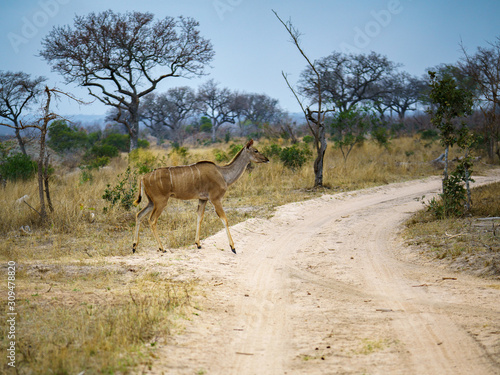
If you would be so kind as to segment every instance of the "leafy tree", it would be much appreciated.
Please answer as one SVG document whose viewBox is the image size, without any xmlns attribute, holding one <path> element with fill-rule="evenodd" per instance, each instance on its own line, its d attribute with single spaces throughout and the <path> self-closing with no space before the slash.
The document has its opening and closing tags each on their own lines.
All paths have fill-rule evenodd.
<svg viewBox="0 0 500 375">
<path fill-rule="evenodd" d="M 15 181 L 20 179 L 27 180 L 34 176 L 37 170 L 37 163 L 32 160 L 30 156 L 20 153 L 15 153 L 11 155 L 7 156 L 0 159 L 0 179 Z"/>
<path fill-rule="evenodd" d="M 25 145 L 20 133 L 22 127 L 21 120 L 23 112 L 27 110 L 29 106 L 36 102 L 37 97 L 43 90 L 42 84 L 47 80 L 43 77 L 39 77 L 32 79 L 28 73 L 21 72 L 0 71 L 0 116 L 12 122 L 12 127 L 15 131 L 15 135 L 22 153 L 26 155 Z"/>
<path fill-rule="evenodd" d="M 130 137 L 130 150 L 136 149 L 138 145 L 140 103 L 143 97 L 155 90 L 160 82 L 169 77 L 188 77 L 202 75 L 206 64 L 210 62 L 214 55 L 211 43 L 200 35 L 198 22 L 191 18 L 181 17 L 176 18 L 168 17 L 155 21 L 152 13 L 130 12 L 122 14 L 109 10 L 99 13 L 91 13 L 86 16 L 76 16 L 73 26 L 55 26 L 43 40 L 40 55 L 51 65 L 53 69 L 63 75 L 67 83 L 74 82 L 88 89 L 90 94 L 103 103 L 115 108 L 115 120 L 127 126 Z"/>
<path fill-rule="evenodd" d="M 349 155 L 355 146 L 363 143 L 366 136 L 372 127 L 378 125 L 379 118 L 367 107 L 363 107 L 359 109 L 355 106 L 351 106 L 349 109 L 334 114 L 331 124 L 332 134 L 332 138 L 336 147 L 340 149 L 345 163 Z"/>
<path fill-rule="evenodd" d="M 70 127 L 65 120 L 55 120 L 48 126 L 48 138 L 47 145 L 55 151 L 59 153 L 62 153 L 69 150 L 73 150 L 87 147 L 89 140 L 86 132 L 82 130 L 79 130 L 74 127 Z"/>
<path fill-rule="evenodd" d="M 457 129 L 454 120 L 471 114 L 473 102 L 472 95 L 470 91 L 459 88 L 455 79 L 449 75 L 445 75 L 439 80 L 435 72 L 429 72 L 431 83 L 430 98 L 436 109 L 428 111 L 432 116 L 431 121 L 440 131 L 441 142 L 445 149 L 444 158 L 445 166 L 443 174 L 442 193 L 441 195 L 443 204 L 442 212 L 444 216 L 461 214 L 462 210 L 458 210 L 466 200 L 465 195 L 465 190 L 460 184 L 464 181 L 467 188 L 467 194 L 470 199 L 470 190 L 469 186 L 471 165 L 470 150 L 473 142 L 468 129 L 463 121 L 461 125 L 461 128 Z M 450 175 L 448 170 L 449 166 L 448 156 L 449 152 L 449 148 L 456 144 L 458 141 L 460 147 L 466 150 L 466 155 L 459 167 Z M 440 212 L 436 208 L 438 204 L 434 204 L 434 212 Z M 467 200 L 469 208 L 471 200 Z"/>
</svg>

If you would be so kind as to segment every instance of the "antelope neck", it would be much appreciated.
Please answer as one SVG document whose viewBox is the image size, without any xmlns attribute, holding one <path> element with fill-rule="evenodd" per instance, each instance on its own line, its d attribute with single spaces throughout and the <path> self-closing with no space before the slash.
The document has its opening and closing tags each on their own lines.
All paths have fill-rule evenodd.
<svg viewBox="0 0 500 375">
<path fill-rule="evenodd" d="M 229 186 L 238 180 L 241 176 L 250 162 L 250 160 L 246 152 L 244 150 L 240 154 L 235 157 L 230 163 L 224 166 L 217 166 L 228 186 Z"/>
</svg>

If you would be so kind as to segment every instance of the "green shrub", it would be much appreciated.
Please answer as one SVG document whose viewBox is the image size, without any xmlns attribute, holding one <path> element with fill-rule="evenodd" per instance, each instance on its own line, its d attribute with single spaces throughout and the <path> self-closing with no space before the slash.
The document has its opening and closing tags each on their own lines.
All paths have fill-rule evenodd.
<svg viewBox="0 0 500 375">
<path fill-rule="evenodd" d="M 127 210 L 129 210 L 133 205 L 138 189 L 137 184 L 138 176 L 139 176 L 137 171 L 132 171 L 130 167 L 128 167 L 125 173 L 118 175 L 119 180 L 117 184 L 113 188 L 109 183 L 102 197 L 106 201 L 111 205 L 103 210 L 107 211 L 112 206 L 118 205 Z"/>
<path fill-rule="evenodd" d="M 187 158 L 188 154 L 188 148 L 183 146 L 181 146 L 177 143 L 175 142 L 172 144 L 173 148 L 170 154 L 168 155 L 175 153 L 183 158 Z"/>
<path fill-rule="evenodd" d="M 229 149 L 228 153 L 229 157 L 233 158 L 244 146 L 241 144 L 231 144 L 229 148 Z"/>
<path fill-rule="evenodd" d="M 112 133 L 110 134 L 109 134 L 101 141 L 102 145 L 111 146 L 122 152 L 128 152 L 130 148 L 130 136 L 126 134 Z"/>
<path fill-rule="evenodd" d="M 143 139 L 138 139 L 138 148 L 149 148 L 150 144 L 147 140 Z"/>
<path fill-rule="evenodd" d="M 215 159 L 217 163 L 227 162 L 229 159 L 229 158 L 228 154 L 223 151 L 219 149 L 215 149 L 213 150 L 215 158 Z"/>
<path fill-rule="evenodd" d="M 310 135 L 307 135 L 303 137 L 303 142 L 307 144 L 313 143 L 314 139 L 314 137 Z"/>
<path fill-rule="evenodd" d="M 293 170 L 300 169 L 307 160 L 310 155 L 311 155 L 311 151 L 307 149 L 303 148 L 299 148 L 296 144 L 282 149 L 279 156 L 285 167 L 289 168 Z"/>
<path fill-rule="evenodd" d="M 263 148 L 263 154 L 269 158 L 277 157 L 278 159 L 280 156 L 280 155 L 282 148 L 279 146 L 275 144 L 271 144 L 270 146 L 267 146 Z"/>
<path fill-rule="evenodd" d="M 426 129 L 428 130 L 423 130 L 419 131 L 420 135 L 420 138 L 423 140 L 438 140 L 439 138 L 439 132 L 435 129 Z"/>
<path fill-rule="evenodd" d="M 390 135 L 388 129 L 382 126 L 374 126 L 371 132 L 371 136 L 374 141 L 378 146 L 387 148 L 389 146 L 390 140 Z"/>
<path fill-rule="evenodd" d="M 119 151 L 117 147 L 108 144 L 104 144 L 100 145 L 99 144 L 92 146 L 92 147 L 89 151 L 86 156 L 86 159 L 93 159 L 97 158 L 106 157 L 111 158 L 116 157 L 119 155 Z"/>
<path fill-rule="evenodd" d="M 85 131 L 79 130 L 73 126 L 72 127 L 68 126 L 65 120 L 56 120 L 51 123 L 48 128 L 48 137 L 47 145 L 55 151 L 59 153 L 62 153 L 69 150 L 73 150 L 82 148 L 86 148 L 89 143 L 89 139 Z"/>
<path fill-rule="evenodd" d="M 463 183 L 463 177 L 459 172 L 455 171 L 449 175 L 448 179 L 443 180 L 443 187 L 444 191 L 440 194 L 438 199 L 434 198 L 428 203 L 427 210 L 437 219 L 443 219 L 449 217 L 462 217 L 466 212 L 465 204 L 467 200 L 467 193 Z"/>
<path fill-rule="evenodd" d="M 37 163 L 32 160 L 30 156 L 20 153 L 16 153 L 9 156 L 4 157 L 0 162 L 0 175 L 3 179 L 13 181 L 23 179 L 21 180 L 26 180 L 34 176 L 37 171 Z"/>
<path fill-rule="evenodd" d="M 167 163 L 165 156 L 161 157 L 155 155 L 149 151 L 140 149 L 136 149 L 129 153 L 129 164 L 134 166 L 139 174 L 144 174 L 152 171 L 155 169 L 166 165 Z"/>
</svg>

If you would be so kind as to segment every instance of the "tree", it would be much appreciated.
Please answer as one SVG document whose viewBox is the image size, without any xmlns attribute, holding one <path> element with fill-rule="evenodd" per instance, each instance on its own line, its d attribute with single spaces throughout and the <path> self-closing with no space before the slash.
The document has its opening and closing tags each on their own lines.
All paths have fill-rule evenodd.
<svg viewBox="0 0 500 375">
<path fill-rule="evenodd" d="M 449 75 L 445 75 L 440 79 L 438 79 L 435 72 L 429 72 L 431 83 L 430 99 L 436 108 L 428 111 L 432 116 L 431 121 L 440 131 L 441 142 L 445 148 L 444 159 L 445 166 L 443 174 L 442 190 L 443 206 L 443 216 L 461 213 L 462 201 L 464 200 L 463 187 L 460 186 L 460 182 L 464 181 L 468 189 L 467 194 L 470 200 L 470 190 L 469 186 L 471 162 L 469 151 L 472 145 L 471 137 L 468 130 L 463 122 L 461 128 L 458 130 L 453 120 L 472 114 L 473 99 L 470 91 L 459 88 L 454 78 Z M 449 148 L 456 144 L 458 141 L 461 148 L 466 150 L 466 154 L 463 162 L 459 166 L 455 172 L 451 174 L 451 179 L 448 169 L 448 158 Z M 470 208 L 470 201 L 468 200 L 468 205 Z"/>
<path fill-rule="evenodd" d="M 235 94 L 235 98 L 233 103 L 233 111 L 237 114 L 240 130 L 245 133 L 244 127 L 253 127 L 253 131 L 263 127 L 266 124 L 277 122 L 283 113 L 279 107 L 279 101 L 264 94 L 249 93 L 251 94 Z"/>
<path fill-rule="evenodd" d="M 69 126 L 65 120 L 55 120 L 48 126 L 48 138 L 47 145 L 56 152 L 61 153 L 71 150 L 74 151 L 75 149 L 84 148 L 88 145 L 88 137 L 86 131 L 80 130 L 73 126 Z"/>
<path fill-rule="evenodd" d="M 237 113 L 235 110 L 235 95 L 227 88 L 219 88 L 217 83 L 215 83 L 213 79 L 211 79 L 199 87 L 197 99 L 204 116 L 211 120 L 212 142 L 216 142 L 216 133 L 220 126 L 226 123 L 234 124 Z"/>
<path fill-rule="evenodd" d="M 323 89 L 321 76 L 319 71 L 316 67 L 316 63 L 312 63 L 300 45 L 300 33 L 289 20 L 286 24 L 273 9 L 275 15 L 285 28 L 291 38 L 291 40 L 307 63 L 307 70 L 311 72 L 308 90 L 311 104 L 316 106 L 316 110 L 311 110 L 310 106 L 305 107 L 295 91 L 289 82 L 286 74 L 282 71 L 282 75 L 285 80 L 287 85 L 294 95 L 302 110 L 306 119 L 309 128 L 313 136 L 317 155 L 314 164 L 314 172 L 315 176 L 314 187 L 319 187 L 323 186 L 323 171 L 324 157 L 327 147 L 325 125 L 325 117 L 328 112 L 334 110 L 324 108 L 323 95 Z"/>
<path fill-rule="evenodd" d="M 337 112 L 333 117 L 332 121 L 333 139 L 336 147 L 340 149 L 344 159 L 344 163 L 346 163 L 348 157 L 355 145 L 362 144 L 364 141 L 366 135 L 372 127 L 377 123 L 378 119 L 372 111 L 365 107 L 359 109 L 354 105 L 347 110 L 342 112 Z"/>
<path fill-rule="evenodd" d="M 412 107 L 420 101 L 424 92 L 427 87 L 427 83 L 419 77 L 413 76 L 406 72 L 400 72 L 386 78 L 379 86 L 379 97 L 374 100 L 374 105 L 382 115 L 388 110 L 394 111 L 398 116 L 399 120 L 403 121 L 407 111 L 412 111 L 416 110 L 416 107 Z"/>
<path fill-rule="evenodd" d="M 477 52 L 471 56 L 462 45 L 462 49 L 464 56 L 459 66 L 474 82 L 480 109 L 484 116 L 485 124 L 483 131 L 483 135 L 487 143 L 487 151 L 491 160 L 496 153 L 500 159 L 500 150 L 497 145 L 500 140 L 500 117 L 498 114 L 500 110 L 500 36 L 496 41 L 490 44 L 489 48 L 478 47 Z"/>
<path fill-rule="evenodd" d="M 89 89 L 89 94 L 103 103 L 116 109 L 116 121 L 125 124 L 130 135 L 130 150 L 136 149 L 138 145 L 140 100 L 146 95 L 154 91 L 162 80 L 171 77 L 189 77 L 202 75 L 206 64 L 211 61 L 214 55 L 211 43 L 199 35 L 198 22 L 191 18 L 180 17 L 176 18 L 168 17 L 155 21 L 152 13 L 130 12 L 121 15 L 109 10 L 97 14 L 92 12 L 86 16 L 75 16 L 73 28 L 68 25 L 55 27 L 42 41 L 41 56 L 48 61 L 54 70 L 63 75 L 67 83 L 74 82 Z"/>
<path fill-rule="evenodd" d="M 376 101 L 384 94 L 388 92 L 388 88 L 381 83 L 390 78 L 397 66 L 386 57 L 374 52 L 367 54 L 346 54 L 338 52 L 334 52 L 328 56 L 314 61 L 315 70 L 310 65 L 301 73 L 300 86 L 301 93 L 311 99 L 317 98 L 318 95 L 316 81 L 321 80 L 321 94 L 324 100 L 335 104 L 336 108 L 342 112 L 363 101 Z"/>
<path fill-rule="evenodd" d="M 40 132 L 39 137 L 38 177 L 38 182 L 40 205 L 40 212 L 38 212 L 43 223 L 47 218 L 45 199 L 46 198 L 49 209 L 52 213 L 53 209 L 50 195 L 49 184 L 49 160 L 50 156 L 47 152 L 46 143 L 47 134 L 50 122 L 58 118 L 58 115 L 50 111 L 50 106 L 52 99 L 58 95 L 63 95 L 82 104 L 83 102 L 73 98 L 72 96 L 56 89 L 50 89 L 45 85 L 44 93 L 46 97 L 44 105 L 41 110 L 42 112 L 39 118 L 25 124 L 21 124 L 21 129 L 35 129 Z M 2 123 L 2 125 L 14 128 L 14 125 Z"/>
<path fill-rule="evenodd" d="M 17 140 L 22 153 L 26 155 L 25 145 L 20 132 L 22 127 L 21 121 L 21 117 L 24 111 L 30 107 L 30 105 L 35 103 L 38 94 L 42 92 L 42 84 L 47 79 L 43 77 L 39 77 L 32 79 L 28 73 L 20 72 L 0 71 L 0 116 L 12 122 Z"/>
<path fill-rule="evenodd" d="M 182 146 L 184 136 L 183 129 L 188 119 L 193 116 L 197 105 L 195 92 L 192 88 L 185 86 L 170 89 L 165 93 L 157 95 L 152 93 L 147 96 L 141 111 L 141 117 L 146 126 L 151 128 L 156 136 L 162 137 L 165 127 L 169 130 L 170 138 Z"/>
</svg>

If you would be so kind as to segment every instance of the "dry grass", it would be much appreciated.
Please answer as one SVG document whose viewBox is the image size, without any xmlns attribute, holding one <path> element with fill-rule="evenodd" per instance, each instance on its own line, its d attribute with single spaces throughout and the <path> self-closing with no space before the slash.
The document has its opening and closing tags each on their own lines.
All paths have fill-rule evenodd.
<svg viewBox="0 0 500 375">
<path fill-rule="evenodd" d="M 115 206 L 104 213 L 105 202 L 102 197 L 107 184 L 114 186 L 127 167 L 127 156 L 121 156 L 107 167 L 93 173 L 92 181 L 82 182 L 81 172 L 57 168 L 51 184 L 55 213 L 51 214 L 48 224 L 43 226 L 38 223 L 38 215 L 25 204 L 17 204 L 16 200 L 27 194 L 31 197 L 28 202 L 36 208 L 37 190 L 35 181 L 8 183 L 0 198 L 0 257 L 6 270 L 7 261 L 16 261 L 20 267 L 16 276 L 19 318 L 18 357 L 19 373 L 41 373 L 74 374 L 84 370 L 88 373 L 124 373 L 138 365 L 148 366 L 154 355 L 155 342 L 167 338 L 176 316 L 183 316 L 185 307 L 189 304 L 189 296 L 196 288 L 194 283 L 180 284 L 172 281 L 171 274 L 117 267 L 111 256 L 130 256 L 136 208 L 128 211 Z M 245 174 L 227 193 L 223 204 L 231 225 L 251 217 L 269 217 L 276 206 L 313 197 L 325 193 L 350 190 L 417 178 L 439 173 L 427 163 L 441 153 L 438 143 L 426 145 L 416 138 L 396 139 L 388 150 L 367 142 L 353 151 L 345 164 L 339 151 L 329 147 L 325 157 L 324 179 L 325 189 L 311 189 L 314 179 L 311 160 L 300 171 L 291 171 L 275 160 L 265 165 L 258 165 Z M 171 248 L 192 245 L 195 237 L 196 201 L 187 202 L 172 200 L 158 222 L 159 232 L 165 245 Z M 159 149 L 139 154 L 135 162 L 144 163 L 157 156 L 162 164 L 177 165 L 203 160 L 215 160 L 213 148 L 189 149 L 189 154 L 184 156 Z M 222 225 L 209 204 L 202 227 L 202 238 L 221 230 Z M 143 225 L 138 253 L 154 251 L 156 245 L 147 225 Z M 0 369 L 5 369 L 6 356 L 0 356 Z M 261 142 L 257 146 L 260 150 L 270 142 Z M 0 336 L 3 346 L 8 338 Z M 31 227 L 28 233 L 19 228 Z M 230 145 L 217 145 L 220 150 Z M 1 301 L 1 307 L 5 308 L 6 301 Z"/>
<path fill-rule="evenodd" d="M 62 374 L 95 373 L 127 373 L 135 366 L 149 367 L 154 359 L 156 346 L 164 342 L 170 331 L 175 325 L 175 319 L 183 314 L 189 304 L 193 283 L 182 284 L 147 274 L 127 282 L 128 288 L 120 287 L 117 281 L 125 281 L 127 275 L 123 272 L 111 271 L 106 268 L 61 266 L 30 269 L 31 279 L 40 279 L 36 285 L 25 280 L 17 283 L 24 286 L 17 299 L 16 310 L 18 314 L 16 344 L 17 342 L 16 365 L 19 373 Z M 0 359 L 0 368 L 6 369 L 6 359 L 4 355 Z M 6 309 L 6 304 L 2 302 L 2 308 Z"/>
<path fill-rule="evenodd" d="M 465 218 L 449 218 L 441 220 L 435 220 L 429 212 L 423 210 L 410 219 L 407 223 L 406 236 L 410 245 L 419 245 L 428 256 L 444 260 L 456 269 L 471 271 L 478 275 L 496 277 L 500 275 L 500 219 L 492 220 L 488 218 L 500 217 L 500 182 L 487 185 L 472 189 L 472 197 L 473 205 L 471 215 Z"/>
</svg>

